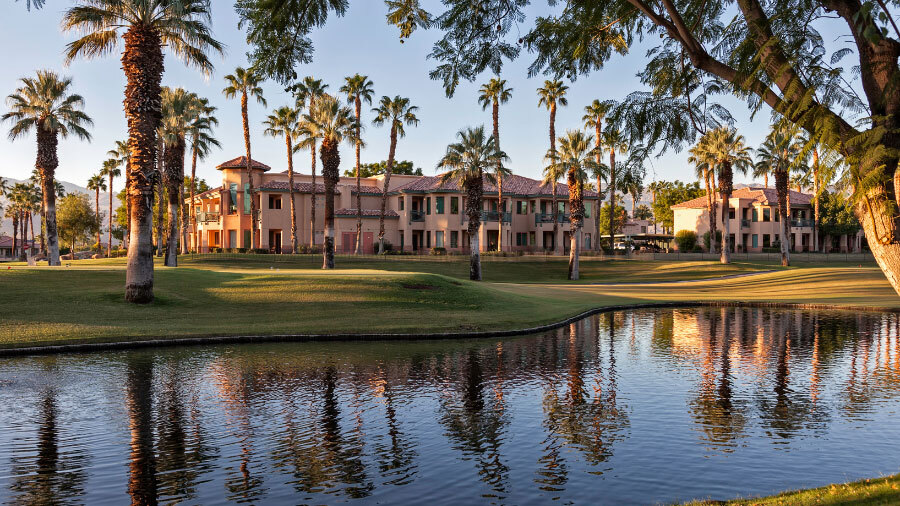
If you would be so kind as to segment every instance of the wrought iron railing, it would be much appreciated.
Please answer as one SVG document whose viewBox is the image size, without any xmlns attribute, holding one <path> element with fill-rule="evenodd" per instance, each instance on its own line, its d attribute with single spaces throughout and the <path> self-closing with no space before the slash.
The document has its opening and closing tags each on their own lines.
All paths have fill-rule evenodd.
<svg viewBox="0 0 900 506">
<path fill-rule="evenodd" d="M 806 219 L 794 219 L 790 222 L 792 227 L 813 227 L 814 223 L 814 220 Z"/>
<path fill-rule="evenodd" d="M 553 223 L 554 219 L 553 213 L 535 213 L 535 224 L 537 225 L 543 223 Z M 557 213 L 557 221 L 560 223 L 565 223 L 569 221 L 570 217 L 569 213 Z"/>
<path fill-rule="evenodd" d="M 497 211 L 481 211 L 481 216 L 480 218 L 482 222 L 496 222 L 502 217 L 502 221 L 505 223 L 511 223 L 511 213 L 507 212 L 501 213 Z"/>
<path fill-rule="evenodd" d="M 199 223 L 203 223 L 218 222 L 220 219 L 220 213 L 216 212 L 206 212 L 198 211 L 196 214 L 197 220 Z"/>
<path fill-rule="evenodd" d="M 424 211 L 416 210 L 411 210 L 410 213 L 410 221 L 413 222 L 424 222 L 425 220 L 425 213 Z"/>
</svg>

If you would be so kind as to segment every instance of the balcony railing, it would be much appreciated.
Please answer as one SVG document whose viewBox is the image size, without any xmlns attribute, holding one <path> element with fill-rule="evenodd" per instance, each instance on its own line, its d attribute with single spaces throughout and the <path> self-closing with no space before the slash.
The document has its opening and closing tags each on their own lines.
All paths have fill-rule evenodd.
<svg viewBox="0 0 900 506">
<path fill-rule="evenodd" d="M 751 220 L 747 219 L 742 219 L 741 222 L 741 227 L 744 228 L 750 228 L 750 226 Z"/>
<path fill-rule="evenodd" d="M 794 219 L 790 222 L 792 227 L 814 227 L 814 220 L 808 219 Z"/>
<path fill-rule="evenodd" d="M 535 224 L 537 225 L 543 223 L 553 223 L 554 219 L 553 213 L 535 213 Z M 569 213 L 558 213 L 557 217 L 558 223 L 565 223 L 569 221 L 570 217 Z"/>
<path fill-rule="evenodd" d="M 410 213 L 410 221 L 413 222 L 424 222 L 425 220 L 425 213 L 424 211 L 416 210 L 411 210 Z"/>
<path fill-rule="evenodd" d="M 500 219 L 502 214 L 502 221 L 505 223 L 511 223 L 511 214 L 513 213 L 505 212 L 501 213 L 497 211 L 481 211 L 481 218 L 480 218 L 482 222 L 496 222 Z"/>
<path fill-rule="evenodd" d="M 218 222 L 220 219 L 220 213 L 216 212 L 207 212 L 197 211 L 196 216 L 197 222 L 202 223 Z"/>
</svg>

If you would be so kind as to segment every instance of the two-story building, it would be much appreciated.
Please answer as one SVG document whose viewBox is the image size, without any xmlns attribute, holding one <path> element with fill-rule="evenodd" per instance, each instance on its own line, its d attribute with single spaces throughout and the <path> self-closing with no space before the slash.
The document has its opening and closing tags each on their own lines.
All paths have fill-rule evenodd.
<svg viewBox="0 0 900 506">
<path fill-rule="evenodd" d="M 765 248 L 772 247 L 781 240 L 781 227 L 777 191 L 773 188 L 745 187 L 734 191 L 729 201 L 729 214 L 727 218 L 721 215 L 721 201 L 716 194 L 717 216 L 717 231 L 723 231 L 724 218 L 729 220 L 730 243 L 736 251 L 751 252 L 761 252 Z M 813 243 L 813 233 L 814 219 L 811 195 L 790 190 L 791 245 L 793 251 L 812 251 L 816 249 Z M 672 206 L 674 217 L 674 230 L 676 234 L 682 230 L 694 231 L 699 238 L 709 231 L 709 215 L 707 207 L 707 199 L 705 196 Z M 841 250 L 857 251 L 861 246 L 860 234 L 846 238 L 841 238 Z"/>
<path fill-rule="evenodd" d="M 273 172 L 270 166 L 253 160 L 254 188 L 250 190 L 245 157 L 238 157 L 216 167 L 222 174 L 222 185 L 195 196 L 194 205 L 197 218 L 198 249 L 202 253 L 217 249 L 251 248 L 251 198 L 255 200 L 258 240 L 260 248 L 279 253 L 289 252 L 291 223 L 288 178 L 287 172 Z M 441 182 L 440 176 L 416 176 L 392 175 L 387 194 L 385 218 L 385 239 L 395 250 L 426 252 L 436 247 L 457 252 L 469 251 L 468 220 L 465 211 L 465 194 L 454 181 Z M 510 251 L 566 250 L 570 244 L 570 228 L 568 209 L 568 190 L 565 184 L 558 185 L 556 195 L 559 224 L 557 238 L 553 233 L 553 197 L 550 187 L 542 185 L 540 181 L 520 176 L 512 176 L 503 180 L 503 206 L 498 201 L 497 188 L 485 180 L 479 239 L 482 251 L 496 250 L 502 222 L 503 250 Z M 311 175 L 294 174 L 295 215 L 299 245 L 322 245 L 324 236 L 324 187 L 319 176 L 313 188 Z M 335 224 L 336 252 L 351 253 L 355 247 L 357 213 L 356 209 L 357 189 L 355 177 L 341 177 L 335 190 Z M 359 193 L 362 211 L 362 239 L 364 253 L 373 253 L 376 247 L 384 182 L 383 175 L 362 179 Z M 586 214 L 580 240 L 584 250 L 593 247 L 594 220 L 599 210 L 597 193 L 585 188 L 584 194 Z M 316 198 L 315 220 L 311 219 L 313 194 Z"/>
</svg>

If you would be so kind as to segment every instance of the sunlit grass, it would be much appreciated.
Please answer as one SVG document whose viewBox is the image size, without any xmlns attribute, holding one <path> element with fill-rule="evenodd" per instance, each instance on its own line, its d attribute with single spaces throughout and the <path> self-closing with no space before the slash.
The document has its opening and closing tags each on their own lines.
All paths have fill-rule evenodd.
<svg viewBox="0 0 900 506">
<path fill-rule="evenodd" d="M 853 505 L 857 506 L 892 505 L 900 503 L 900 474 L 888 477 L 863 480 L 856 482 L 844 484 L 836 484 L 825 487 L 800 491 L 787 492 L 764 498 L 739 499 L 723 502 L 700 501 L 689 503 L 694 506 L 702 506 L 715 504 L 732 506 L 769 505 L 798 506 L 827 505 Z"/>
</svg>

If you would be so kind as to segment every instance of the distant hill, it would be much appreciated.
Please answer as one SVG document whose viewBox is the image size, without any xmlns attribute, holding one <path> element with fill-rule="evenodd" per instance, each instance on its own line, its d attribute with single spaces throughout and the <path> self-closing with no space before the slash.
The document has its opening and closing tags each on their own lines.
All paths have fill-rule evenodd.
<svg viewBox="0 0 900 506">
<path fill-rule="evenodd" d="M 12 235 L 12 220 L 4 217 L 7 202 L 5 197 L 0 196 L 0 226 L 0 235 Z M 84 193 L 90 195 L 92 203 L 94 199 L 94 192 L 76 184 L 64 181 L 60 181 L 67 193 Z M 105 213 L 108 210 L 109 198 L 108 192 L 101 192 L 99 200 L 101 212 Z M 20 180 L 4 177 L 8 185 L 25 182 L 25 180 Z M 37 214 L 34 218 L 35 231 L 39 229 L 40 218 Z M 118 203 L 114 201 L 114 206 L 118 208 Z"/>
</svg>

